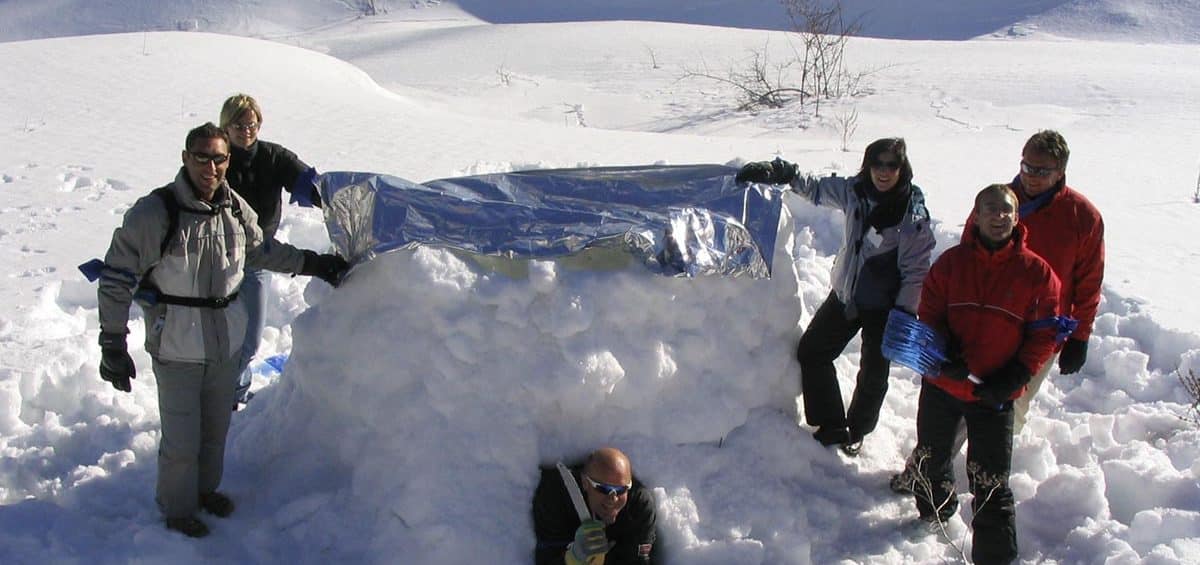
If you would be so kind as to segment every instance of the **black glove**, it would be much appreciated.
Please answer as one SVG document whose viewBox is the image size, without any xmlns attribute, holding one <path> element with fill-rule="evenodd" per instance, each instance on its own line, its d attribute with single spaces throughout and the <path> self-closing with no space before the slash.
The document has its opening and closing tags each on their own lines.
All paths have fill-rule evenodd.
<svg viewBox="0 0 1200 565">
<path fill-rule="evenodd" d="M 956 357 L 947 361 L 941 365 L 942 376 L 955 380 L 966 380 L 969 376 L 969 370 L 965 361 L 960 357 Z"/>
<path fill-rule="evenodd" d="M 332 254 L 318 254 L 310 250 L 305 250 L 303 265 L 299 274 L 306 276 L 315 276 L 335 287 L 340 283 L 341 278 L 348 269 L 348 263 L 338 255 Z"/>
<path fill-rule="evenodd" d="M 1009 401 L 1018 390 L 1030 381 L 1032 374 L 1020 361 L 1013 359 L 999 369 L 983 378 L 983 383 L 975 386 L 974 390 L 975 394 L 983 402 L 990 405 L 999 406 Z"/>
<path fill-rule="evenodd" d="M 116 390 L 127 392 L 131 392 L 131 384 L 130 380 L 136 377 L 135 365 L 127 351 L 126 342 L 126 335 L 122 333 L 101 332 L 99 342 L 101 347 L 102 359 L 99 367 L 101 378 L 111 383 Z"/>
<path fill-rule="evenodd" d="M 1062 375 L 1077 373 L 1082 367 L 1086 360 L 1088 342 L 1082 340 L 1078 340 L 1071 338 L 1066 341 L 1060 354 L 1058 361 L 1059 368 Z"/>
<path fill-rule="evenodd" d="M 941 366 L 941 375 L 954 380 L 964 380 L 968 378 L 969 374 L 969 370 L 966 362 L 962 355 L 960 348 L 956 340 L 950 339 L 947 343 L 946 354 L 947 360 Z"/>
<path fill-rule="evenodd" d="M 735 178 L 736 182 L 746 182 L 772 184 L 789 184 L 796 176 L 796 165 L 777 158 L 773 161 L 750 162 L 744 165 Z"/>
</svg>

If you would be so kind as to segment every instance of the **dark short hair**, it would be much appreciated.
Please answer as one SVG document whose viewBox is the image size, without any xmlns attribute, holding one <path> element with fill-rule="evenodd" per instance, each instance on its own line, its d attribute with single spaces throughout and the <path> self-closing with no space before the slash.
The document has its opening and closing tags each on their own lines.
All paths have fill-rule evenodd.
<svg viewBox="0 0 1200 565">
<path fill-rule="evenodd" d="M 977 209 L 980 201 L 984 196 L 994 194 L 1000 195 L 1011 200 L 1015 204 L 1019 204 L 1019 200 L 1014 190 L 1007 184 L 996 183 L 987 186 L 978 192 L 975 198 L 973 209 Z"/>
<path fill-rule="evenodd" d="M 1032 152 L 1052 157 L 1057 161 L 1060 169 L 1066 169 L 1070 152 L 1066 140 L 1059 132 L 1052 130 L 1041 130 L 1029 138 L 1023 148 L 1022 153 Z"/>
<path fill-rule="evenodd" d="M 219 128 L 211 122 L 206 123 L 192 129 L 188 133 L 185 139 L 185 150 L 190 151 L 195 141 L 202 139 L 221 139 L 226 142 L 227 147 L 230 144 L 228 134 L 223 130 Z"/>
<path fill-rule="evenodd" d="M 902 185 L 910 183 L 913 177 L 911 164 L 907 155 L 906 144 L 903 138 L 896 137 L 878 139 L 867 146 L 859 173 L 860 178 L 869 178 L 869 172 L 872 164 L 884 153 L 892 152 L 900 162 L 900 176 L 897 185 Z"/>
</svg>

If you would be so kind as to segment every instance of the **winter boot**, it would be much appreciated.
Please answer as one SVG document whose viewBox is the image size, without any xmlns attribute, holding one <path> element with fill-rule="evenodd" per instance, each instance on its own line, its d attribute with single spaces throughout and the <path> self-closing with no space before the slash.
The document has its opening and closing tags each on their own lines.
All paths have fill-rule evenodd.
<svg viewBox="0 0 1200 565">
<path fill-rule="evenodd" d="M 849 430 L 845 427 L 839 427 L 821 426 L 811 435 L 822 445 L 827 447 L 846 443 L 849 439 Z"/>
<path fill-rule="evenodd" d="M 177 531 L 191 538 L 203 538 L 209 534 L 209 529 L 205 523 L 196 518 L 191 516 L 179 518 L 166 518 L 166 527 L 171 530 Z"/>
<path fill-rule="evenodd" d="M 214 491 L 210 493 L 201 494 L 199 498 L 200 506 L 207 512 L 215 516 L 223 518 L 229 516 L 234 510 L 235 506 L 232 500 L 222 493 Z"/>
</svg>

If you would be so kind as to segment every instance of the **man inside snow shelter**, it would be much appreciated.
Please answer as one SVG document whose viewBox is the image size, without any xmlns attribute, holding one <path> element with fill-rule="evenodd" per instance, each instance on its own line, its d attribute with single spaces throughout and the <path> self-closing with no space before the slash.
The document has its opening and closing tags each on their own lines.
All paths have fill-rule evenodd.
<svg viewBox="0 0 1200 565">
<path fill-rule="evenodd" d="M 207 535 L 209 527 L 195 516 L 200 508 L 220 518 L 232 514 L 235 504 L 217 489 L 221 481 L 226 437 L 234 404 L 234 385 L 247 319 L 246 309 L 237 297 L 245 266 L 317 277 L 335 285 L 348 266 L 342 258 L 277 243 L 266 250 L 254 210 L 224 180 L 230 154 L 228 134 L 209 122 L 188 132 L 181 156 L 183 165 L 172 182 L 136 200 L 114 232 L 100 275 L 98 294 L 102 378 L 121 391 L 129 392 L 136 368 L 126 346 L 130 305 L 135 299 L 144 309 L 146 351 L 150 354 L 156 379 L 162 431 L 159 448 L 156 500 L 169 528 L 194 538 Z"/>
<path fill-rule="evenodd" d="M 559 462 L 555 468 L 543 468 L 533 501 L 533 516 L 537 542 L 534 561 L 538 565 L 639 565 L 659 562 L 659 552 L 656 546 L 656 516 L 653 495 L 633 475 L 630 461 L 624 453 L 614 447 L 603 447 L 591 453 L 583 464 L 569 467 Z"/>
</svg>

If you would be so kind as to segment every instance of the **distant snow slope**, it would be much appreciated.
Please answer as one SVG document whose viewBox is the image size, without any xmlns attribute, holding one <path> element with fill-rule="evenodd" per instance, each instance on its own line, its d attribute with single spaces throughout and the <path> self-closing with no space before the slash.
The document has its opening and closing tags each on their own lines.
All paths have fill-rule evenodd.
<svg viewBox="0 0 1200 565">
<path fill-rule="evenodd" d="M 862 35 L 882 38 L 954 40 L 990 35 L 1015 37 L 1040 36 L 1144 42 L 1200 42 L 1200 3 L 1188 0 L 1027 0 L 1019 2 L 998 2 L 994 0 L 915 0 L 883 3 L 875 0 L 843 0 L 845 16 L 861 24 Z M 238 0 L 127 2 L 112 0 L 59 0 L 33 1 L 0 0 L 0 41 L 135 31 L 196 30 L 260 37 L 280 37 L 364 16 L 366 0 Z M 526 0 L 519 2 L 498 2 L 494 0 L 375 0 L 379 19 L 484 21 L 494 23 L 641 20 L 699 24 L 752 29 L 788 30 L 792 25 L 780 0 Z"/>
<path fill-rule="evenodd" d="M 521 563 L 534 543 L 527 505 L 538 462 L 572 457 L 607 437 L 629 452 L 658 497 L 663 537 L 679 565 L 931 564 L 955 561 L 955 551 L 937 534 L 915 526 L 912 500 L 890 495 L 886 483 L 914 442 L 919 379 L 897 367 L 880 424 L 860 457 L 850 459 L 811 440 L 794 405 L 794 342 L 829 289 L 829 272 L 842 238 L 841 215 L 794 199 L 793 272 L 737 292 L 737 281 L 654 279 L 642 272 L 585 272 L 539 262 L 520 278 L 440 249 L 399 252 L 362 265 L 340 290 L 302 277 L 273 276 L 262 355 L 293 353 L 283 375 L 255 363 L 256 401 L 235 416 L 223 487 L 240 505 L 236 515 L 211 522 L 213 537 L 199 543 L 164 529 L 152 499 L 160 414 L 140 319 L 131 323 L 130 350 L 140 371 L 131 394 L 116 392 L 98 376 L 96 291 L 73 267 L 100 252 L 129 204 L 178 170 L 183 132 L 216 115 L 224 97 L 243 90 L 264 104 L 263 138 L 283 143 L 320 169 L 384 171 L 415 180 L 475 173 L 596 164 L 727 162 L 783 156 L 809 170 L 853 174 L 867 141 L 885 135 L 905 136 L 942 250 L 956 240 L 975 189 L 1014 174 L 1022 141 L 1041 127 L 1061 129 L 1072 143 L 1069 179 L 1103 210 L 1109 244 L 1104 299 L 1083 370 L 1049 378 L 1012 453 L 1021 553 L 1026 563 L 1141 563 L 1191 565 L 1200 553 L 1200 429 L 1178 417 L 1191 401 L 1173 371 L 1200 370 L 1200 301 L 1191 300 L 1200 271 L 1194 233 L 1200 210 L 1191 200 L 1200 148 L 1194 93 L 1200 91 L 1200 51 L 1194 46 L 1030 39 L 949 42 L 857 39 L 848 48 L 856 68 L 876 68 L 865 95 L 829 106 L 802 129 L 795 106 L 771 112 L 709 114 L 734 99 L 720 88 L 673 80 L 680 65 L 705 58 L 715 67 L 757 48 L 788 49 L 778 32 L 645 22 L 482 25 L 466 16 L 448 21 L 361 18 L 285 38 L 304 47 L 211 33 L 131 33 L 0 43 L 4 87 L 0 92 L 0 354 L 0 563 Z M 320 211 L 287 207 L 279 235 L 291 244 L 320 249 L 328 243 Z M 830 118 L 856 107 L 860 126 L 844 152 Z M 853 341 L 837 364 L 847 394 L 861 356 Z M 965 541 L 971 517 L 967 498 L 949 527 L 951 542 Z"/>
</svg>

